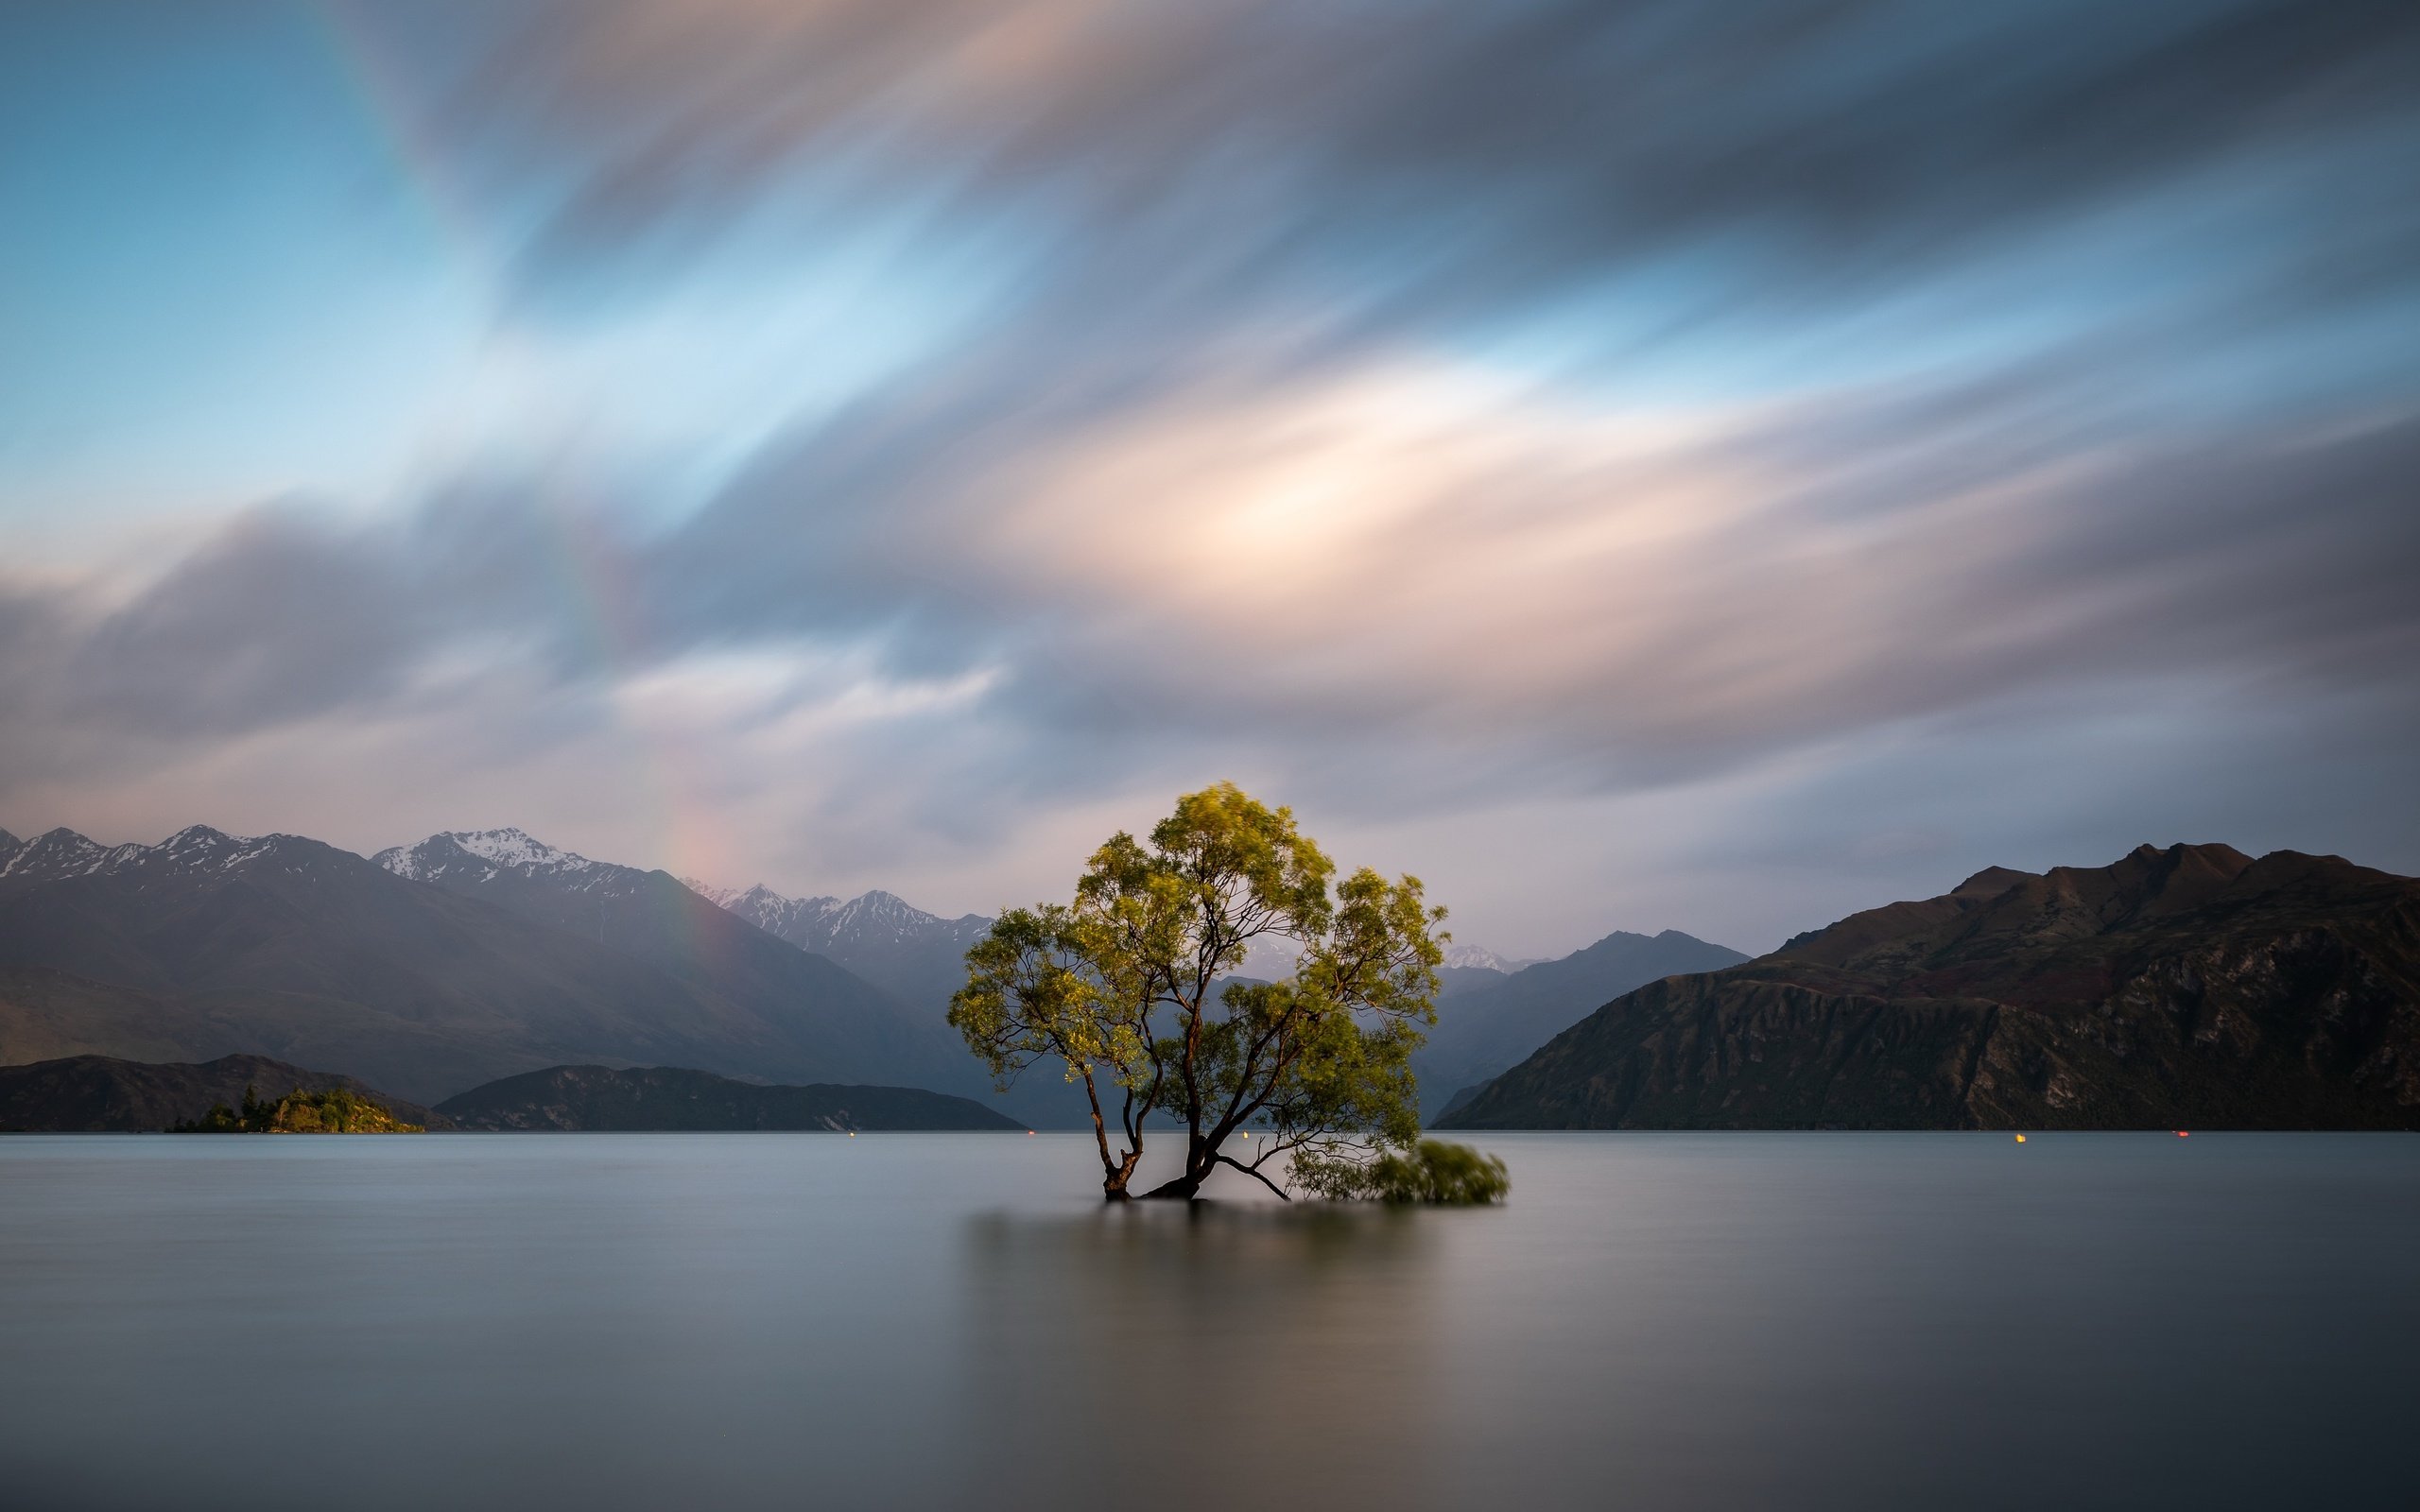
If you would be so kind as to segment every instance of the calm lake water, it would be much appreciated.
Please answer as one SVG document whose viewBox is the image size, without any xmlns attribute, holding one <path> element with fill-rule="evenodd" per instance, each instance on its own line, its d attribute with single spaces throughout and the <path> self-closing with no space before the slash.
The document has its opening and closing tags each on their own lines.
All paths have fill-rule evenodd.
<svg viewBox="0 0 2420 1512">
<path fill-rule="evenodd" d="M 2420 1375 L 2420 1138 L 2392 1136 L 1893 1135 L 1533 1135 L 1478 1139 L 1512 1163 L 1513 1201 L 1496 1211 L 1308 1211 L 1253 1201 L 1106 1212 L 1088 1197 L 1087 1150 L 1077 1136 L 888 1134 L 227 1139 L 20 1137 L 0 1141 L 0 1504 L 27 1509 L 490 1506 L 650 1508 L 1054 1506 L 1510 1508 L 2310 1507 L 2411 1505 Z"/>
</svg>

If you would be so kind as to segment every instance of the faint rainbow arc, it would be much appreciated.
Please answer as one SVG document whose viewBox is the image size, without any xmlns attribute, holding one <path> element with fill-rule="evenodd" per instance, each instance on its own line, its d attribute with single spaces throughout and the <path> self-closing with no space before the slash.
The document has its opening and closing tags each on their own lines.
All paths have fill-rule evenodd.
<svg viewBox="0 0 2420 1512">
<path fill-rule="evenodd" d="M 547 565 L 584 643 L 606 678 L 606 703 L 618 731 L 635 754 L 635 769 L 657 853 L 674 874 L 706 876 L 720 881 L 728 860 L 717 814 L 695 796 L 704 789 L 683 741 L 632 714 L 624 686 L 645 664 L 650 641 L 640 596 L 628 577 L 617 544 L 604 540 L 600 525 L 565 495 L 562 480 L 550 480 L 538 501 Z M 476 198 L 449 164 L 399 71 L 387 60 L 378 39 L 342 6 L 322 1 L 305 8 L 331 64 L 346 84 L 367 128 L 458 273 L 471 281 L 494 320 L 504 299 L 506 253 L 476 210 Z M 706 942 L 690 931 L 690 945 L 702 955 Z"/>
</svg>

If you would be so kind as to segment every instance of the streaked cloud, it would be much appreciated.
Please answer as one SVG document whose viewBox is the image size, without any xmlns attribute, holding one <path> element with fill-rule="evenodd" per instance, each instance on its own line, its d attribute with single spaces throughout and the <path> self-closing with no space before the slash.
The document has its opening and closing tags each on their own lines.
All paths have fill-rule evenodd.
<svg viewBox="0 0 2420 1512">
<path fill-rule="evenodd" d="M 0 449 L 0 527 L 43 549 L 0 581 L 0 822 L 147 835 L 196 819 L 376 845 L 437 828 L 515 822 L 585 850 L 809 891 L 882 884 L 951 910 L 1053 887 L 1096 830 L 1143 820 L 1176 787 L 1232 774 L 1436 885 L 1487 944 L 1538 954 L 1611 927 L 1685 927 L 1754 949 L 1885 891 L 1926 892 L 1986 863 L 2099 859 L 2146 838 L 2297 845 L 2420 869 L 2420 829 L 2391 754 L 2419 733 L 2420 202 L 2391 192 L 2420 144 L 2420 17 L 2384 4 L 2051 7 L 1156 4 L 702 3 L 262 12 L 251 58 L 304 110 L 335 89 L 360 132 L 365 218 L 414 203 L 443 234 L 405 282 L 466 326 L 320 419 L 309 366 L 255 388 L 233 479 L 287 479 L 283 492 L 158 490 L 191 443 L 98 382 L 45 402 L 110 438 L 99 466 L 193 544 L 130 557 L 117 527 L 69 528 L 39 448 Z M 34 49 L 224 89 L 140 24 L 101 46 L 61 12 L 12 22 Z M 80 152 L 134 197 L 128 157 L 50 136 L 0 189 L 36 205 Z M 43 286 L 97 306 L 117 276 L 43 254 Z M 320 465 L 326 423 L 386 437 L 352 473 Z"/>
</svg>

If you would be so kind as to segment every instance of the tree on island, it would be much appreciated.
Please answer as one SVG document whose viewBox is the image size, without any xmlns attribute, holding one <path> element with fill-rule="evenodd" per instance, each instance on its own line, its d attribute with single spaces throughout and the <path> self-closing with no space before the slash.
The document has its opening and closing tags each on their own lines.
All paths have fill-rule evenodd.
<svg viewBox="0 0 2420 1512">
<path fill-rule="evenodd" d="M 1221 1164 L 1290 1196 L 1264 1169 L 1284 1155 L 1311 1189 L 1329 1195 L 1381 1194 L 1395 1188 L 1360 1179 L 1392 1146 L 1422 1161 L 1416 1088 L 1408 1059 L 1434 1021 L 1444 909 L 1426 905 L 1418 878 L 1387 880 L 1367 867 L 1344 878 L 1285 808 L 1270 810 L 1229 782 L 1184 796 L 1143 841 L 1121 831 L 1094 852 L 1070 902 L 1008 910 L 968 953 L 969 982 L 953 999 L 948 1019 L 1003 1085 L 1038 1061 L 1059 1061 L 1086 1092 L 1108 1200 L 1125 1200 L 1155 1113 L 1184 1125 L 1183 1172 L 1143 1197 L 1192 1197 Z M 1276 984 L 1228 980 L 1261 939 L 1288 942 L 1298 952 L 1293 976 Z M 1122 1148 L 1113 1149 L 1111 1102 Z"/>
<path fill-rule="evenodd" d="M 169 1133 L 395 1133 L 424 1132 L 424 1126 L 402 1122 L 384 1105 L 342 1088 L 309 1091 L 300 1089 L 275 1101 L 261 1101 L 254 1087 L 247 1085 L 239 1110 L 216 1103 L 198 1119 L 172 1125 Z"/>
</svg>

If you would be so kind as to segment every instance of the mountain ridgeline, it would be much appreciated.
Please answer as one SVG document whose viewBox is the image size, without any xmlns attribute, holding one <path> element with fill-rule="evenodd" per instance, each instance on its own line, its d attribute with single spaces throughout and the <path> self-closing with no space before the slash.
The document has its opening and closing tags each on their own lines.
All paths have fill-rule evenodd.
<svg viewBox="0 0 2420 1512">
<path fill-rule="evenodd" d="M 759 884 L 745 889 L 723 888 L 696 879 L 683 879 L 687 887 L 758 928 L 803 950 L 828 957 L 911 1005 L 944 1005 L 965 982 L 964 952 L 984 935 L 992 920 L 977 914 L 947 919 L 921 911 L 892 894 L 876 889 L 848 901 L 834 897 L 788 898 Z"/>
<path fill-rule="evenodd" d="M 0 1132 L 156 1132 L 207 1119 L 212 1108 L 238 1108 L 253 1094 L 273 1103 L 290 1093 L 346 1093 L 367 1100 L 402 1123 L 431 1128 L 451 1127 L 449 1121 L 427 1108 L 389 1096 L 350 1076 L 310 1070 L 260 1056 L 232 1055 L 203 1063 L 143 1063 L 98 1056 L 80 1056 L 25 1065 L 0 1065 Z"/>
<path fill-rule="evenodd" d="M 2031 872 L 1988 868 L 1944 896 L 1870 910 L 1790 941 L 1771 955 L 1720 971 L 1652 982 L 1607 1004 L 1487 1086 L 1443 1122 L 1458 1128 L 2420 1128 L 2420 883 L 2327 857 L 2281 850 L 2256 860 L 2222 845 L 2142 847 L 2110 867 Z"/>
<path fill-rule="evenodd" d="M 745 1005 L 814 1005 L 818 1080 L 880 1080 L 912 1084 L 977 1085 L 962 1048 L 928 1005 L 880 988 L 828 953 L 804 949 L 775 936 L 667 873 L 595 861 L 547 845 L 516 829 L 436 834 L 411 847 L 383 850 L 371 859 L 392 873 L 483 902 L 618 951 L 700 989 Z M 723 1063 L 723 1069 L 756 1074 L 798 1075 L 798 1071 Z"/>
<path fill-rule="evenodd" d="M 242 838 L 194 826 L 157 845 L 101 846 L 66 829 L 0 846 L 0 1127 L 162 1128 L 243 1092 L 377 1088 L 406 1121 L 444 1126 L 441 1101 L 479 1091 L 493 1126 L 1078 1126 L 1083 1101 L 1056 1075 L 1032 1075 L 1000 1097 L 942 1020 L 983 918 L 940 919 L 878 891 L 852 901 L 720 889 L 557 850 L 514 829 L 442 834 L 367 859 L 298 835 Z M 1441 1022 L 1414 1059 L 1428 1121 L 1444 1127 L 2420 1127 L 2420 883 L 2325 857 L 2181 846 L 2135 851 L 2109 868 L 1981 871 L 1944 897 L 1861 912 L 1756 960 L 1683 934 L 1614 934 L 1561 960 L 1522 963 L 1459 946 L 1443 970 Z M 489 1084 L 533 1075 L 569 1080 L 498 1093 Z M 906 1114 L 891 1092 L 938 1099 Z"/>
<path fill-rule="evenodd" d="M 966 982 L 965 952 L 986 934 L 993 920 L 977 914 L 948 919 L 921 911 L 890 893 L 875 890 L 847 901 L 833 897 L 789 898 L 759 884 L 745 889 L 724 888 L 694 878 L 683 880 L 689 888 L 774 936 L 830 958 L 880 988 L 935 1024 L 943 1023 L 951 998 Z M 1080 1088 L 1053 1074 L 1029 1074 L 1019 1078 L 1005 1093 L 985 1088 L 984 1094 L 1007 1114 L 1038 1127 L 1077 1128 L 1088 1126 L 1089 1111 Z M 958 1068 L 947 1086 L 965 1091 L 977 1071 L 959 1037 L 948 1033 L 949 1053 Z"/>
<path fill-rule="evenodd" d="M 159 845 L 105 848 L 65 830 L 0 849 L 0 1063 L 94 1054 L 154 1061 L 199 1061 L 232 1053 L 267 1054 L 290 1063 L 336 1067 L 424 1103 L 507 1075 L 567 1063 L 685 1064 L 723 1074 L 799 1083 L 885 1084 L 980 1091 L 981 1080 L 933 1014 L 909 1007 L 833 962 L 797 950 L 693 895 L 666 874 L 428 843 L 412 849 L 424 866 L 383 865 L 299 835 L 240 839 L 196 826 Z"/>
<path fill-rule="evenodd" d="M 1562 959 L 1526 964 L 1509 974 L 1449 967 L 1439 1022 L 1412 1063 L 1420 1081 L 1425 1113 L 1431 1123 L 1456 1103 L 1612 998 L 1664 976 L 1715 971 L 1749 959 L 1743 954 L 1673 930 L 1654 936 L 1618 931 Z"/>
</svg>

